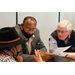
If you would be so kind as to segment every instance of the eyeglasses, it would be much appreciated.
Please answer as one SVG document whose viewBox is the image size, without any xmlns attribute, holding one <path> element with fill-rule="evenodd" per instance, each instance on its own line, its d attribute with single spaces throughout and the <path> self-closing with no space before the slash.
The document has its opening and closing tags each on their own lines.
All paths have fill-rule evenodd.
<svg viewBox="0 0 75 75">
<path fill-rule="evenodd" d="M 63 31 L 57 30 L 58 34 L 60 32 L 63 34 L 69 31 Z"/>
<path fill-rule="evenodd" d="M 37 29 L 35 28 L 33 28 L 25 27 L 26 31 L 31 31 L 29 30 L 34 31 Z"/>
</svg>

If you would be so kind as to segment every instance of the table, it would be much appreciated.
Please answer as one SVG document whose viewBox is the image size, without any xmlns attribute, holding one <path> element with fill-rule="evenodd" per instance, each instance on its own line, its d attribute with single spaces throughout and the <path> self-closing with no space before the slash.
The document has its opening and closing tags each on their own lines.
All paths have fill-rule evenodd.
<svg viewBox="0 0 75 75">
<path fill-rule="evenodd" d="M 66 62 L 75 61 L 75 59 L 65 57 L 61 56 L 56 56 L 58 55 L 54 56 L 54 58 L 48 60 L 47 62 Z M 67 54 L 74 55 L 75 53 L 75 52 L 63 52 Z"/>
<path fill-rule="evenodd" d="M 59 56 L 54 56 L 54 58 L 48 60 L 47 62 L 67 62 L 74 61 L 75 63 L 75 59 L 65 57 Z"/>
</svg>

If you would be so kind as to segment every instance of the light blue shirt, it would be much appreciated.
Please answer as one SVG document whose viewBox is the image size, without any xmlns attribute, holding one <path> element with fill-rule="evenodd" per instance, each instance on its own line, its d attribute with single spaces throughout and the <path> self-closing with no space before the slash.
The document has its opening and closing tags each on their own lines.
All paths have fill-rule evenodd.
<svg viewBox="0 0 75 75">
<path fill-rule="evenodd" d="M 52 53 L 58 48 L 57 43 L 57 42 L 51 35 L 49 43 L 49 52 Z M 64 56 L 64 58 L 67 54 L 63 52 L 61 52 L 57 54 L 59 55 L 57 56 Z"/>
</svg>

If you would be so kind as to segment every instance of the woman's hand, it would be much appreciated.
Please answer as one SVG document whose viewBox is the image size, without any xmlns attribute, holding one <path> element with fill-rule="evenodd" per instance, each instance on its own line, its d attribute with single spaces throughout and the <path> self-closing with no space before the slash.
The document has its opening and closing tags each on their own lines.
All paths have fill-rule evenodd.
<svg viewBox="0 0 75 75">
<path fill-rule="evenodd" d="M 39 50 L 36 51 L 35 49 L 35 53 L 34 60 L 36 62 L 43 62 L 43 61 L 40 55 Z"/>
<path fill-rule="evenodd" d="M 18 59 L 15 61 L 19 62 L 23 62 L 23 59 L 19 54 L 16 59 Z"/>
</svg>

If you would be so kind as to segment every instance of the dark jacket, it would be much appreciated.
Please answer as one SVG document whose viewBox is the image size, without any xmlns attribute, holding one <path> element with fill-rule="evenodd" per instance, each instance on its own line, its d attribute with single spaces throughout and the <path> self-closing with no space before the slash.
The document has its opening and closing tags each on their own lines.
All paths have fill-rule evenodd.
<svg viewBox="0 0 75 75">
<path fill-rule="evenodd" d="M 31 54 L 29 56 L 28 50 L 26 44 L 27 43 L 23 44 L 22 45 L 20 53 L 23 58 L 24 61 L 33 61 L 34 59 L 34 54 L 35 56 L 34 50 L 36 49 L 40 49 L 43 53 L 47 51 L 43 43 L 40 38 L 39 31 L 37 28 L 34 34 L 35 37 L 33 39 L 31 43 L 32 49 Z M 21 30 L 21 26 L 20 25 L 16 25 L 15 28 L 21 39 L 24 39 L 23 34 Z M 25 38 L 25 40 L 26 40 L 26 39 Z"/>
<path fill-rule="evenodd" d="M 70 36 L 70 38 L 67 44 L 67 46 L 64 42 L 64 41 L 59 39 L 57 35 L 57 30 L 55 30 L 51 35 L 57 42 L 57 46 L 60 47 L 72 46 L 67 50 L 64 52 L 75 52 L 75 31 L 72 30 L 72 32 Z"/>
</svg>

